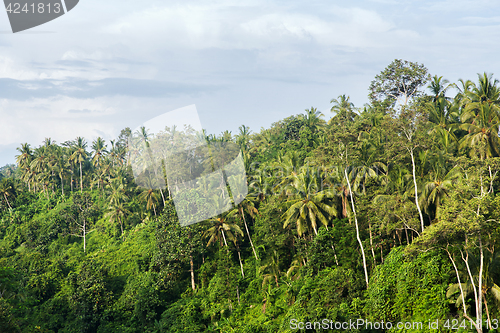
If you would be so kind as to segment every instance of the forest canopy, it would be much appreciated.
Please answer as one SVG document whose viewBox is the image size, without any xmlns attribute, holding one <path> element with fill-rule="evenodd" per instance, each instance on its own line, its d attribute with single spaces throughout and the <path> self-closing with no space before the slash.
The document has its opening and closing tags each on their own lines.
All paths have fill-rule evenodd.
<svg viewBox="0 0 500 333">
<path fill-rule="evenodd" d="M 295 332 L 292 322 L 344 322 L 361 318 L 373 322 L 423 322 L 425 332 L 495 331 L 500 323 L 500 258 L 496 243 L 500 238 L 500 142 L 500 86 L 493 74 L 481 73 L 475 78 L 451 83 L 440 75 L 431 75 L 423 64 L 396 59 L 376 76 L 368 88 L 370 103 L 357 108 L 345 92 L 334 93 L 330 114 L 324 114 L 313 107 L 254 132 L 243 124 L 236 134 L 226 131 L 218 135 L 203 133 L 201 139 L 209 147 L 230 144 L 241 151 L 247 178 L 241 180 L 250 193 L 232 202 L 222 194 L 232 189 L 218 187 L 216 192 L 193 199 L 231 208 L 202 222 L 182 228 L 168 187 L 139 187 L 130 164 L 129 137 L 134 133 L 126 127 L 115 140 L 77 138 L 59 144 L 48 137 L 39 147 L 21 142 L 15 164 L 0 168 L 0 332 Z M 345 331 L 360 332 L 376 331 L 363 326 Z M 145 127 L 137 136 L 155 138 Z M 169 183 L 165 170 L 159 167 L 160 178 Z M 439 321 L 439 329 L 429 329 L 429 322 Z M 316 327 L 306 332 L 323 331 Z M 173 136 L 171 127 L 164 132 Z"/>
</svg>

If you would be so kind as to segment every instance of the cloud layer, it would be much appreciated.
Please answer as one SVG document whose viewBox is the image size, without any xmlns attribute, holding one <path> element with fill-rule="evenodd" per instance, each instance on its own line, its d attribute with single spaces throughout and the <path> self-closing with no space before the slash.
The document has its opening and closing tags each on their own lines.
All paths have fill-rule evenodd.
<svg viewBox="0 0 500 333">
<path fill-rule="evenodd" d="M 372 78 L 396 57 L 424 63 L 433 74 L 443 75 L 452 81 L 462 78 L 475 79 L 477 72 L 499 72 L 496 41 L 500 36 L 500 16 L 495 16 L 500 6 L 496 1 L 413 1 L 371 0 L 343 3 L 313 0 L 308 2 L 275 0 L 211 1 L 109 1 L 85 0 L 66 15 L 47 24 L 19 34 L 10 34 L 6 13 L 0 24 L 0 165 L 13 161 L 13 145 L 26 141 L 36 146 L 49 136 L 60 142 L 82 135 L 90 138 L 100 135 L 110 139 L 126 126 L 134 127 L 140 122 L 185 105 L 196 104 L 204 127 L 216 133 L 226 129 L 236 132 L 239 125 L 245 124 L 256 130 L 289 115 L 299 113 L 313 105 L 328 115 L 330 99 L 347 93 L 358 107 L 366 102 L 367 89 Z M 12 152 L 12 160 L 5 160 L 7 150 Z"/>
</svg>

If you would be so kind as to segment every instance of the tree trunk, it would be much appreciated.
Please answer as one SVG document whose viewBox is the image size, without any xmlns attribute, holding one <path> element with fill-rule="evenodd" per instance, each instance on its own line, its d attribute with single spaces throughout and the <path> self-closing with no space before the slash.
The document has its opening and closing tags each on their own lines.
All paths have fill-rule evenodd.
<svg viewBox="0 0 500 333">
<path fill-rule="evenodd" d="M 225 246 L 226 246 L 228 253 L 229 251 L 229 250 L 225 235 L 223 228 L 222 230 L 222 234 Z"/>
<path fill-rule="evenodd" d="M 349 179 L 348 178 L 347 171 L 348 170 L 344 169 L 345 178 L 346 178 L 348 185 L 351 198 L 351 201 L 354 218 L 355 221 L 356 233 L 357 240 L 360 246 L 362 254 L 364 272 L 365 276 L 365 279 L 367 287 L 369 286 L 367 269 L 366 258 L 363 245 L 360 238 L 359 225 L 357 219 L 355 208 L 352 191 Z"/>
<path fill-rule="evenodd" d="M 481 298 L 478 294 L 477 288 L 474 282 L 473 277 L 468 260 L 469 254 L 467 250 L 465 250 L 466 254 L 466 255 L 465 259 L 461 250 L 462 258 L 462 259 L 465 263 L 473 289 L 474 293 L 474 297 L 476 308 L 476 322 L 473 322 L 474 325 L 478 333 L 482 333 L 482 309 Z M 481 257 L 480 270 L 480 274 L 482 274 L 482 255 Z M 479 282 L 481 285 L 481 277 L 479 277 Z M 480 289 L 479 294 L 481 294 L 482 293 Z"/>
<path fill-rule="evenodd" d="M 334 254 L 334 258 L 337 266 L 339 266 L 338 258 L 336 252 L 334 245 L 332 243 L 331 247 L 333 251 Z"/>
<path fill-rule="evenodd" d="M 384 263 L 383 250 L 383 246 L 384 245 L 380 244 L 380 251 L 381 257 L 381 261 L 382 265 Z"/>
<path fill-rule="evenodd" d="M 60 174 L 61 182 L 62 197 L 63 195 L 64 197 L 64 187 L 63 178 Z"/>
<path fill-rule="evenodd" d="M 334 255 L 334 258 L 337 266 L 339 266 L 338 258 L 336 252 L 333 242 L 333 240 L 331 246 L 331 247 L 333 251 Z M 329 230 L 327 225 L 325 225 L 326 229 Z"/>
<path fill-rule="evenodd" d="M 422 233 L 424 230 L 424 221 L 422 212 L 418 201 L 418 189 L 416 180 L 415 165 L 413 150 L 413 148 L 409 148 L 410 153 L 412 162 L 412 173 L 414 185 L 415 195 L 415 201 L 417 209 L 418 210 L 421 223 Z"/>
<path fill-rule="evenodd" d="M 455 261 L 451 255 L 447 248 L 445 250 L 447 253 L 453 265 L 457 278 L 461 295 L 462 301 L 463 310 L 464 318 L 468 319 L 469 321 L 473 323 L 477 331 L 477 326 L 467 314 L 465 300 L 465 293 L 464 293 L 458 270 Z"/>
<path fill-rule="evenodd" d="M 13 207 L 11 207 L 9 202 L 5 193 L 3 193 L 4 195 L 5 200 L 7 203 L 9 208 L 11 209 Z"/>
<path fill-rule="evenodd" d="M 159 191 L 160 189 L 161 198 L 162 196 L 163 205 L 165 208 L 165 198 L 162 190 L 160 187 Z"/>
<path fill-rule="evenodd" d="M 243 265 L 241 260 L 241 256 L 240 252 L 239 247 L 237 247 L 237 251 L 240 265 L 241 269 L 242 276 L 243 278 L 245 277 L 244 272 Z"/>
<path fill-rule="evenodd" d="M 255 257 L 258 261 L 258 257 L 252 241 L 248 228 L 244 214 L 243 210 L 240 206 L 240 213 L 243 218 L 244 223 L 247 234 L 249 238 L 250 243 Z"/>
<path fill-rule="evenodd" d="M 120 217 L 118 215 L 118 219 L 120 224 L 122 239 L 123 242 L 124 240 L 124 234 L 123 225 Z"/>
<path fill-rule="evenodd" d="M 488 166 L 489 170 L 490 180 L 490 187 L 488 192 L 494 194 L 494 190 L 493 183 L 495 177 L 492 174 L 491 167 L 492 166 Z M 495 172 L 495 176 L 496 176 L 497 172 Z"/>
<path fill-rule="evenodd" d="M 86 224 L 84 220 L 83 225 L 83 231 L 84 247 L 84 254 L 86 251 Z"/>
<path fill-rule="evenodd" d="M 369 222 L 369 228 L 370 244 L 371 250 L 375 266 L 377 264 L 376 262 L 376 258 L 373 245 L 373 240 L 372 231 L 371 222 Z"/>
<path fill-rule="evenodd" d="M 479 333 L 483 332 L 482 331 L 482 304 L 483 298 L 482 300 L 483 295 L 482 288 L 482 281 L 484 261 L 484 256 L 482 242 L 481 232 L 479 232 L 479 237 L 480 259 L 480 268 L 479 272 L 478 291 L 478 298 L 477 302 L 480 304 L 476 307 L 478 308 L 477 319 L 478 325 L 480 329 Z"/>
<path fill-rule="evenodd" d="M 83 185 L 82 172 L 82 168 L 81 161 L 79 162 L 80 168 L 80 190 L 82 194 Z"/>
<path fill-rule="evenodd" d="M 348 216 L 347 209 L 347 196 L 348 198 L 347 188 L 344 188 L 343 191 L 344 192 L 342 198 L 342 213 L 343 217 L 347 217 Z M 350 223 L 351 223 L 350 219 L 349 222 Z"/>
<path fill-rule="evenodd" d="M 487 315 L 487 329 L 488 327 L 491 331 L 492 330 L 491 321 L 488 307 L 486 299 L 483 294 L 483 302 L 485 306 L 485 310 Z"/>
<path fill-rule="evenodd" d="M 191 284 L 193 291 L 197 290 L 196 289 L 194 271 L 194 265 L 192 253 L 193 252 L 192 247 L 192 243 L 190 240 L 190 254 L 189 252 L 190 266 Z M 189 228 L 188 233 L 188 239 L 191 239 L 191 231 Z"/>
<path fill-rule="evenodd" d="M 190 269 L 191 281 L 191 285 L 194 292 L 196 290 L 195 279 L 194 272 L 194 268 L 193 257 L 191 253 L 190 254 L 189 256 L 190 260 Z"/>
</svg>

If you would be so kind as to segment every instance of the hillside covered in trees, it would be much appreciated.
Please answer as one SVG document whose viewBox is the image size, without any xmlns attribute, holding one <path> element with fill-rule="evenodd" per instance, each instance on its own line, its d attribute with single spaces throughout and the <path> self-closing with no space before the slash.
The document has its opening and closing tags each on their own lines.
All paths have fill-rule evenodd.
<svg viewBox="0 0 500 333">
<path fill-rule="evenodd" d="M 91 142 L 81 137 L 60 144 L 48 138 L 38 148 L 25 143 L 19 146 L 16 165 L 2 167 L 0 185 L 0 332 L 131 332 L 321 332 L 314 322 L 342 323 L 361 319 L 394 324 L 393 328 L 378 329 L 364 325 L 331 331 L 367 332 L 390 331 L 421 332 L 495 332 L 500 324 L 500 258 L 497 243 L 500 239 L 500 85 L 493 75 L 483 73 L 474 78 L 451 83 L 437 75 L 431 76 L 423 65 L 397 59 L 375 77 L 369 88 L 369 104 L 357 109 L 346 94 L 332 99 L 331 115 L 323 115 L 313 107 L 254 133 L 243 124 L 237 134 L 204 135 L 208 146 L 235 144 L 241 149 L 247 174 L 248 196 L 230 210 L 200 223 L 181 228 L 168 188 L 157 190 L 137 186 L 128 159 L 128 128 L 110 143 L 99 137 Z M 424 327 L 395 328 L 397 322 L 422 322 Z M 438 329 L 429 329 L 429 323 L 438 320 Z M 297 324 L 311 322 L 312 327 Z M 147 127 L 141 135 L 148 137 Z"/>
</svg>

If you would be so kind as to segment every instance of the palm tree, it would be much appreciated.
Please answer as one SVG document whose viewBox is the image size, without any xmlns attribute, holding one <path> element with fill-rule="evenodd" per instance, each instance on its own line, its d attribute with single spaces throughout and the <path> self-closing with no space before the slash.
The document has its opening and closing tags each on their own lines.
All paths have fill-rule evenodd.
<svg viewBox="0 0 500 333">
<path fill-rule="evenodd" d="M 8 199 L 8 197 L 13 197 L 15 194 L 15 190 L 14 185 L 11 179 L 7 178 L 5 178 L 0 181 L 0 195 L 2 195 L 9 208 L 12 208 Z"/>
<path fill-rule="evenodd" d="M 97 139 L 93 141 L 92 148 L 93 150 L 92 163 L 95 169 L 98 170 L 101 168 L 105 154 L 107 153 L 105 140 L 104 140 L 100 137 L 97 138 Z M 100 183 L 98 179 L 98 188 L 100 188 Z"/>
<path fill-rule="evenodd" d="M 48 156 L 46 155 L 47 149 L 44 145 L 34 150 L 34 158 L 30 165 L 30 167 L 34 173 L 34 178 L 37 183 L 41 183 L 44 192 L 47 196 L 47 190 L 46 181 L 48 177 L 49 166 L 48 163 Z"/>
<path fill-rule="evenodd" d="M 460 148 L 468 148 L 471 156 L 477 156 L 483 160 L 486 158 L 500 156 L 499 143 L 499 128 L 500 124 L 499 109 L 497 105 L 482 102 L 482 103 L 473 102 L 469 104 L 461 119 L 463 124 L 459 127 L 469 132 L 463 138 L 460 145 Z"/>
<path fill-rule="evenodd" d="M 348 218 L 348 202 L 349 191 L 346 180 L 343 174 L 343 168 L 336 166 L 334 166 L 329 169 L 327 174 L 324 180 L 326 185 L 328 185 L 331 189 L 333 197 L 334 195 L 338 200 L 341 207 L 341 212 L 338 217 L 343 218 Z"/>
<path fill-rule="evenodd" d="M 50 164 L 52 168 L 58 175 L 60 179 L 61 183 L 61 188 L 62 194 L 64 197 L 64 175 L 66 174 L 67 170 L 68 163 L 67 156 L 66 156 L 64 148 L 59 146 L 56 146 L 53 153 L 50 163 Z"/>
<path fill-rule="evenodd" d="M 469 81 L 463 83 L 464 89 L 459 94 L 463 101 L 463 108 L 460 119 L 462 122 L 461 128 L 469 133 L 462 139 L 461 148 L 468 147 L 472 156 L 479 156 L 481 159 L 499 156 L 498 141 L 498 128 L 500 121 L 500 88 L 497 86 L 499 81 L 492 79 L 492 75 L 485 74 L 478 74 L 479 81 L 477 85 Z"/>
<path fill-rule="evenodd" d="M 146 209 L 149 210 L 152 208 L 156 217 L 156 205 L 158 204 L 158 200 L 157 195 L 154 191 L 153 189 L 146 189 L 146 190 L 142 192 L 139 196 L 140 200 L 145 201 L 146 201 Z"/>
<path fill-rule="evenodd" d="M 242 151 L 247 152 L 249 147 L 251 130 L 247 126 L 243 125 L 239 127 L 239 133 L 236 137 L 236 142 L 239 146 Z"/>
<path fill-rule="evenodd" d="M 500 104 L 500 90 L 498 86 L 499 81 L 496 79 L 492 80 L 492 74 L 483 73 L 482 75 L 478 73 L 478 85 L 473 84 L 471 91 L 466 94 L 468 98 L 472 103 L 477 102 L 498 105 Z"/>
<path fill-rule="evenodd" d="M 27 177 L 27 173 L 29 173 L 29 169 L 31 162 L 33 158 L 33 152 L 30 146 L 31 145 L 27 143 L 23 143 L 20 148 L 16 148 L 20 153 L 21 154 L 16 156 L 16 160 L 18 167 L 22 169 L 24 171 L 22 176 L 21 176 L 23 180 L 25 180 L 28 186 L 28 190 L 31 191 L 29 177 Z"/>
<path fill-rule="evenodd" d="M 273 189 L 275 184 L 271 180 L 271 176 L 266 172 L 268 171 L 266 167 L 258 169 L 258 172 L 250 176 L 249 186 L 249 190 L 253 192 L 256 196 L 257 195 L 260 201 L 264 201 L 267 196 L 273 194 Z"/>
<path fill-rule="evenodd" d="M 226 220 L 226 215 L 222 214 L 217 217 L 215 217 L 209 220 L 213 224 L 210 228 L 205 231 L 204 237 L 209 239 L 207 246 L 209 246 L 219 240 L 220 246 L 222 246 L 222 241 L 226 247 L 228 246 L 227 241 L 227 238 L 232 242 L 236 239 L 236 234 L 244 235 L 241 229 L 234 222 Z M 226 232 L 228 234 L 226 239 Z"/>
<path fill-rule="evenodd" d="M 148 159 L 146 165 L 152 167 L 154 171 L 156 181 L 160 179 L 158 175 L 158 170 L 159 166 L 157 164 L 157 157 L 153 155 L 151 147 L 151 142 L 153 137 L 143 125 L 136 133 L 141 141 L 143 142 L 146 153 L 144 157 Z M 165 205 L 165 198 L 161 187 L 157 185 L 160 192 L 162 199 L 164 207 Z"/>
<path fill-rule="evenodd" d="M 387 234 L 395 233 L 400 237 L 398 230 L 404 229 L 407 236 L 407 243 L 410 243 L 408 236 L 407 230 L 411 230 L 418 235 L 418 221 L 414 218 L 417 212 L 415 204 L 411 199 L 413 195 L 412 176 L 409 170 L 403 167 L 396 165 L 390 169 L 387 175 L 384 175 L 379 178 L 384 188 L 383 193 L 375 196 L 372 201 L 375 213 L 380 217 L 380 223 L 379 230 L 385 230 Z"/>
<path fill-rule="evenodd" d="M 449 98 L 445 97 L 446 91 L 450 88 L 454 86 L 455 85 L 449 84 L 449 80 L 443 79 L 443 75 L 439 77 L 436 75 L 431 78 L 430 84 L 426 87 L 431 91 L 431 95 L 433 98 L 433 102 L 436 103 L 440 98 L 444 98 L 445 100 L 449 100 Z"/>
<path fill-rule="evenodd" d="M 25 168 L 25 170 L 21 177 L 21 179 L 27 183 L 29 191 L 31 191 L 31 184 L 33 184 L 33 190 L 35 193 L 35 188 L 34 184 L 35 178 L 35 174 L 31 168 L 28 164 Z"/>
<path fill-rule="evenodd" d="M 265 264 L 259 268 L 259 273 L 266 273 L 264 274 L 263 275 L 263 280 L 262 287 L 263 287 L 270 281 L 274 280 L 275 284 L 279 289 L 279 284 L 278 279 L 282 274 L 279 268 L 279 256 L 276 250 L 274 250 L 273 253 L 268 260 L 266 264 Z"/>
<path fill-rule="evenodd" d="M 456 124 L 454 122 L 454 113 L 456 114 L 458 110 L 458 104 L 453 104 L 447 101 L 442 97 L 439 97 L 435 102 L 431 103 L 427 103 L 426 107 L 429 113 L 429 121 L 435 125 L 429 130 L 428 134 L 436 135 L 441 143 L 447 150 L 452 142 L 452 140 L 457 141 L 456 137 L 453 130 L 456 128 Z"/>
<path fill-rule="evenodd" d="M 356 213 L 354 200 L 353 197 L 353 192 L 346 167 L 345 169 L 344 167 L 344 175 L 348 185 L 349 193 L 350 193 L 352 210 L 354 218 L 356 231 L 356 235 L 358 243 L 359 243 L 362 255 L 363 265 L 364 270 L 365 280 L 367 287 L 369 286 L 367 269 L 366 260 L 363 244 L 362 244 L 360 236 L 359 226 Z"/>
<path fill-rule="evenodd" d="M 209 246 L 217 241 L 221 247 L 223 242 L 227 248 L 226 232 L 230 241 L 234 241 L 237 234 L 244 235 L 242 231 L 237 224 L 235 224 L 233 219 L 226 212 L 219 215 L 208 220 L 213 225 L 204 232 L 204 237 L 209 239 L 207 246 Z M 222 207 L 227 207 L 229 199 L 214 195 L 211 200 L 213 205 L 216 209 L 216 211 L 223 211 Z"/>
<path fill-rule="evenodd" d="M 251 238 L 245 216 L 245 213 L 247 213 L 253 218 L 259 212 L 255 206 L 254 202 L 256 198 L 255 196 L 251 196 L 243 197 L 242 193 L 245 193 L 246 183 L 243 176 L 240 175 L 239 177 L 234 177 L 234 182 L 232 188 L 236 185 L 238 195 L 232 199 L 236 202 L 239 202 L 236 208 L 233 209 L 227 216 L 239 215 L 240 221 L 242 219 L 255 257 L 258 261 L 258 257 L 253 243 Z"/>
<path fill-rule="evenodd" d="M 234 243 L 236 247 L 238 254 L 239 261 L 241 269 L 242 276 L 244 277 L 243 265 L 241 260 L 241 256 L 239 248 L 237 244 L 237 235 L 244 236 L 243 232 L 238 225 L 234 223 L 228 213 L 223 213 L 208 220 L 208 221 L 212 223 L 211 227 L 205 231 L 204 236 L 205 238 L 209 238 L 207 245 L 207 247 L 214 243 L 218 240 L 222 247 L 222 240 L 223 240 L 229 254 L 229 248 L 227 243 L 227 238 Z M 226 207 L 228 199 L 225 199 L 219 196 L 215 196 L 211 199 L 213 200 L 214 207 Z M 228 235 L 226 240 L 226 233 Z"/>
<path fill-rule="evenodd" d="M 70 158 L 71 161 L 79 164 L 80 174 L 80 192 L 82 192 L 83 188 L 83 184 L 82 163 L 86 160 L 87 156 L 87 151 L 86 153 L 85 149 L 87 146 L 85 139 L 81 137 L 77 137 L 76 142 L 73 148 L 75 149 L 73 153 Z"/>
<path fill-rule="evenodd" d="M 120 225 L 122 238 L 124 237 L 123 223 L 123 219 L 124 219 L 126 215 L 130 213 L 125 207 L 122 203 L 116 202 L 112 202 L 108 207 L 108 209 L 104 217 L 109 219 L 111 223 L 116 223 L 114 222 L 118 221 Z"/>
<path fill-rule="evenodd" d="M 325 121 L 320 118 L 324 116 L 319 110 L 318 112 L 317 108 L 312 107 L 309 109 L 305 109 L 306 112 L 302 117 L 304 121 L 306 127 L 310 129 L 311 133 L 315 133 L 317 130 L 325 125 Z"/>
<path fill-rule="evenodd" d="M 350 97 L 345 95 L 339 95 L 337 99 L 332 99 L 330 103 L 334 103 L 330 111 L 335 113 L 335 116 L 329 120 L 329 124 L 341 124 L 345 122 L 353 122 L 356 116 L 354 104 L 350 101 Z"/>
<path fill-rule="evenodd" d="M 304 165 L 304 161 L 301 157 L 299 153 L 295 151 L 290 151 L 283 155 L 282 153 L 279 154 L 275 165 L 278 167 L 281 175 L 281 179 L 277 178 L 278 182 L 275 187 L 275 193 L 282 193 L 298 174 Z"/>
<path fill-rule="evenodd" d="M 361 141 L 359 164 L 351 168 L 349 175 L 353 181 L 353 190 L 357 192 L 361 186 L 362 190 L 362 193 L 365 193 L 365 184 L 368 179 L 378 177 L 382 173 L 387 171 L 387 167 L 384 163 L 377 161 L 380 155 L 380 150 L 371 134 L 367 132 L 361 132 L 358 140 Z"/>
<path fill-rule="evenodd" d="M 314 172 L 313 168 L 304 168 L 302 172 L 293 179 L 292 184 L 289 190 L 294 190 L 288 202 L 290 206 L 283 216 L 285 220 L 283 227 L 285 228 L 292 222 L 296 222 L 298 235 L 301 236 L 312 227 L 316 236 L 318 227 L 317 220 L 327 227 L 329 218 L 337 215 L 337 210 L 328 195 L 328 191 L 321 188 L 322 184 L 322 175 L 318 172 Z"/>
<path fill-rule="evenodd" d="M 118 177 L 110 180 L 106 187 L 108 194 L 108 200 L 110 205 L 117 205 L 127 200 L 127 196 L 125 193 L 125 186 L 123 182 L 123 178 L 122 177 Z"/>
<path fill-rule="evenodd" d="M 432 170 L 430 174 L 430 179 L 426 182 L 421 198 L 422 203 L 425 208 L 427 214 L 431 216 L 430 207 L 435 206 L 435 216 L 437 217 L 442 200 L 449 194 L 453 185 L 453 182 L 459 175 L 457 167 L 448 167 L 445 162 L 443 154 L 439 153 L 431 162 Z"/>
</svg>

